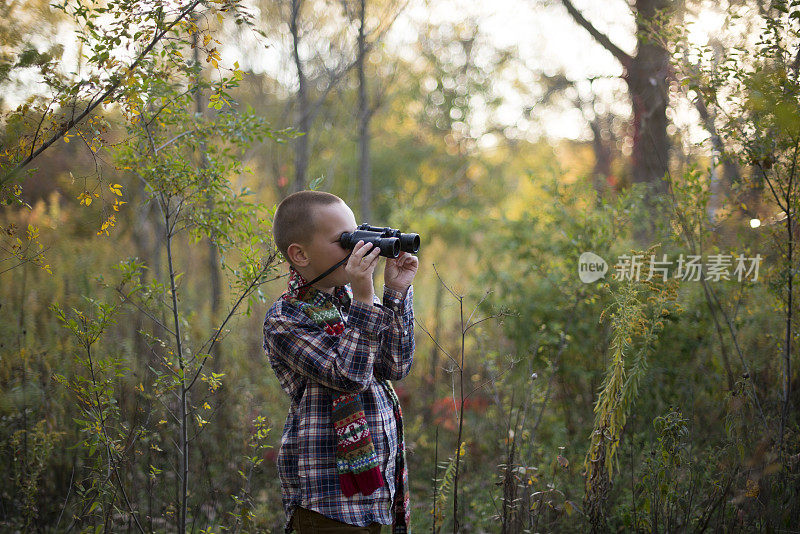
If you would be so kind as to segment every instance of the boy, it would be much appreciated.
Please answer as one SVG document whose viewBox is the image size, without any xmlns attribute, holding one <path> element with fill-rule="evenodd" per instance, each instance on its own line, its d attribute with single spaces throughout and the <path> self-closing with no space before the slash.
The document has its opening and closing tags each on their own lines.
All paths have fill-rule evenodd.
<svg viewBox="0 0 800 534">
<path fill-rule="evenodd" d="M 277 461 L 286 516 L 285 531 L 378 533 L 382 524 L 393 524 L 392 533 L 408 532 L 409 499 L 402 426 L 402 412 L 390 380 L 401 380 L 410 372 L 414 347 L 412 281 L 418 269 L 418 258 L 403 251 L 398 258 L 385 260 L 383 303 L 374 294 L 372 275 L 379 258 L 379 249 L 360 240 L 350 252 L 339 244 L 339 235 L 358 228 L 352 211 L 338 196 L 318 191 L 300 191 L 285 198 L 278 206 L 273 223 L 274 242 L 290 266 L 288 289 L 268 310 L 264 324 L 264 346 L 274 373 L 291 400 Z M 326 271 L 341 262 L 340 266 L 325 276 Z"/>
</svg>

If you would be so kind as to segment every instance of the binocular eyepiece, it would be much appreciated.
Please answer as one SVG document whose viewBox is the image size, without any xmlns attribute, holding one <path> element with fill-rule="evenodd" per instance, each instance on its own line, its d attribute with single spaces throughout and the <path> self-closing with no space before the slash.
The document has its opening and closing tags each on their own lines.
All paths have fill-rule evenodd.
<svg viewBox="0 0 800 534">
<path fill-rule="evenodd" d="M 420 239 L 419 234 L 413 233 L 403 233 L 398 230 L 387 227 L 375 227 L 365 223 L 358 227 L 355 232 L 345 232 L 341 234 L 339 241 L 342 247 L 346 249 L 353 249 L 356 243 L 361 240 L 374 246 L 380 247 L 380 256 L 391 258 L 397 258 L 401 251 L 413 253 L 417 253 L 420 246 Z"/>
</svg>

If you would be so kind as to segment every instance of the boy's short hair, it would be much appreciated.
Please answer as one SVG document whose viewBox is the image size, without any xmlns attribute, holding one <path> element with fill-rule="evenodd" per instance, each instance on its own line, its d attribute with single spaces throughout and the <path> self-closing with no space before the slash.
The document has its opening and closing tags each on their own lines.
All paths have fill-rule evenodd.
<svg viewBox="0 0 800 534">
<path fill-rule="evenodd" d="M 317 207 L 332 205 L 339 202 L 344 203 L 341 198 L 333 194 L 321 191 L 303 190 L 289 195 L 280 202 L 274 215 L 272 230 L 275 243 L 279 251 L 288 262 L 292 264 L 288 257 L 288 248 L 292 243 L 309 244 L 317 230 L 315 212 Z"/>
</svg>

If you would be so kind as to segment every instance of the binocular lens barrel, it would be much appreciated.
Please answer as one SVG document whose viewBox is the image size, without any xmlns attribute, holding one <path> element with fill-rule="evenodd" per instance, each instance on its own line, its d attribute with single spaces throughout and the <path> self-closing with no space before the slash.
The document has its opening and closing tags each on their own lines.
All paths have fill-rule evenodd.
<svg viewBox="0 0 800 534">
<path fill-rule="evenodd" d="M 418 233 L 403 233 L 399 230 L 388 227 L 378 227 L 372 226 L 367 223 L 364 223 L 358 227 L 358 230 L 368 231 L 380 234 L 383 238 L 397 237 L 400 241 L 401 250 L 404 251 L 416 254 L 420 247 L 420 238 Z"/>
<path fill-rule="evenodd" d="M 399 238 L 400 242 L 401 250 L 412 253 L 417 253 L 419 249 L 420 245 L 420 238 L 418 234 L 402 234 Z"/>
<path fill-rule="evenodd" d="M 381 233 L 359 230 L 353 233 L 345 232 L 341 234 L 339 241 L 342 247 L 346 249 L 353 249 L 356 243 L 361 240 L 374 246 L 380 247 L 380 256 L 391 258 L 395 258 L 399 256 L 401 249 L 401 239 L 394 237 L 382 237 Z"/>
</svg>

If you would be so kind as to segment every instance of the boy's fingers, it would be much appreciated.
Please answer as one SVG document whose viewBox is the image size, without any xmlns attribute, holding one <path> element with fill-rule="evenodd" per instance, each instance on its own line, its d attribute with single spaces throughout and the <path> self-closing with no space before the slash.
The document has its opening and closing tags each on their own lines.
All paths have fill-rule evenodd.
<svg viewBox="0 0 800 534">
<path fill-rule="evenodd" d="M 369 264 L 371 267 L 377 264 L 378 261 L 380 256 L 380 248 L 376 246 L 374 250 L 370 253 L 370 262 Z"/>
<path fill-rule="evenodd" d="M 368 249 L 366 243 L 364 243 L 361 247 L 354 251 L 353 255 L 359 260 L 357 261 L 361 261 L 366 254 Z"/>
<path fill-rule="evenodd" d="M 380 254 L 380 248 L 377 246 L 370 244 L 371 248 L 367 250 L 366 244 L 363 248 L 363 254 L 362 258 L 366 258 L 368 257 L 372 258 Z M 369 252 L 366 251 L 369 250 Z"/>
</svg>

